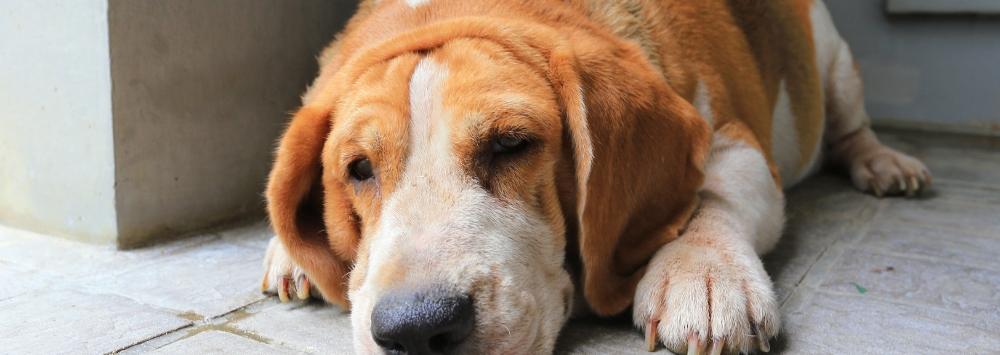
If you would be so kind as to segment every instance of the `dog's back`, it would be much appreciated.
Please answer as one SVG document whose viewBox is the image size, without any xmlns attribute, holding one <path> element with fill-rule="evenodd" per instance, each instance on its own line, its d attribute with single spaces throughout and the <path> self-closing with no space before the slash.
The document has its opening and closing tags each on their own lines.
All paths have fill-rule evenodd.
<svg viewBox="0 0 1000 355">
<path fill-rule="evenodd" d="M 839 38 L 832 26 L 822 2 L 810 0 L 711 0 L 695 1 L 673 0 L 627 0 L 623 1 L 581 0 L 576 4 L 591 17 L 618 36 L 629 39 L 640 45 L 652 64 L 661 68 L 674 90 L 697 106 L 703 116 L 718 128 L 733 120 L 739 120 L 749 127 L 786 185 L 796 182 L 817 166 L 825 125 L 824 80 L 831 64 L 830 42 Z"/>
</svg>

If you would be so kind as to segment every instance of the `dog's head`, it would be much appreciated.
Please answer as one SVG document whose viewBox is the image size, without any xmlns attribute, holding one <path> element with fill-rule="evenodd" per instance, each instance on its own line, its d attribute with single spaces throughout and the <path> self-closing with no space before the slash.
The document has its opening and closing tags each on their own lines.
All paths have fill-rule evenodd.
<svg viewBox="0 0 1000 355">
<path fill-rule="evenodd" d="M 581 281 L 587 304 L 600 314 L 618 313 L 628 306 L 644 264 L 659 245 L 674 237 L 693 206 L 708 130 L 673 92 L 649 92 L 649 87 L 669 90 L 660 78 L 654 86 L 634 77 L 644 89 L 584 89 L 613 86 L 625 72 L 590 75 L 580 69 L 582 60 L 605 66 L 596 47 L 580 55 L 561 34 L 551 29 L 511 21 L 465 18 L 429 25 L 357 51 L 316 85 L 283 137 L 268 187 L 268 205 L 273 225 L 297 263 L 306 271 L 328 301 L 351 306 L 355 348 L 364 353 L 543 353 L 552 351 L 558 331 L 571 312 L 574 291 L 565 255 L 567 250 L 581 263 Z M 659 123 L 662 113 L 677 116 Z M 636 163 L 653 159 L 657 167 Z M 592 111 L 603 117 L 587 120 Z"/>
</svg>

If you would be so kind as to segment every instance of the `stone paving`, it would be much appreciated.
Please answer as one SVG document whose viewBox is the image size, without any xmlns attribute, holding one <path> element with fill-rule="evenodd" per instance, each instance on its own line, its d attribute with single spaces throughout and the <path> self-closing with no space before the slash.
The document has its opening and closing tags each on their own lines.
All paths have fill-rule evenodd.
<svg viewBox="0 0 1000 355">
<path fill-rule="evenodd" d="M 1000 147 L 1000 140 L 955 136 L 884 132 L 883 140 L 924 160 L 935 174 L 935 188 L 918 199 L 877 199 L 852 190 L 845 179 L 830 172 L 817 176 L 788 192 L 788 222 L 784 239 L 765 260 L 780 299 L 784 326 L 782 335 L 772 344 L 773 352 L 791 354 L 1000 354 Z M 0 353 L 20 354 L 139 353 L 184 354 L 201 353 L 282 354 L 309 353 L 346 354 L 351 352 L 349 319 L 343 311 L 316 302 L 283 304 L 258 292 L 262 253 L 271 232 L 262 222 L 143 249 L 123 252 L 0 227 Z M 571 321 L 560 339 L 558 354 L 646 354 L 640 333 L 633 331 L 627 318 L 607 320 L 585 319 Z"/>
</svg>

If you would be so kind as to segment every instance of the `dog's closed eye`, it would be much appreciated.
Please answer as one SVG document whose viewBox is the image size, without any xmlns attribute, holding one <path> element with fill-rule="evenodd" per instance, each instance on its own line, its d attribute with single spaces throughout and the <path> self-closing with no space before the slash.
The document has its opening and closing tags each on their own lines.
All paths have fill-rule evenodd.
<svg viewBox="0 0 1000 355">
<path fill-rule="evenodd" d="M 506 177 L 517 179 L 509 174 L 519 171 L 518 167 L 522 167 L 524 162 L 528 162 L 535 151 L 542 143 L 531 135 L 520 132 L 506 132 L 493 135 L 480 143 L 479 153 L 474 160 L 473 171 L 479 181 L 487 190 L 495 191 L 498 182 Z"/>
<path fill-rule="evenodd" d="M 494 175 L 501 170 L 510 166 L 533 151 L 538 142 L 530 135 L 520 132 L 509 132 L 495 135 L 487 143 L 483 145 L 482 152 L 484 167 L 490 169 Z"/>
<path fill-rule="evenodd" d="M 511 135 L 502 135 L 491 140 L 491 152 L 494 154 L 509 154 L 516 153 L 523 150 L 530 143 L 527 137 Z"/>
</svg>

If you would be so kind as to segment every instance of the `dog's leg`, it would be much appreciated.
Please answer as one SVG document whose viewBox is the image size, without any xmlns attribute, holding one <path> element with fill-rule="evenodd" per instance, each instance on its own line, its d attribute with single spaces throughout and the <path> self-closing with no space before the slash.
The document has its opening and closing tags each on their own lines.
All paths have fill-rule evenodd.
<svg viewBox="0 0 1000 355">
<path fill-rule="evenodd" d="M 287 302 L 291 299 L 290 295 L 295 295 L 299 299 L 304 300 L 321 294 L 315 289 L 302 269 L 295 265 L 279 237 L 275 236 L 269 242 L 264 261 L 264 273 L 261 285 L 261 291 L 267 293 L 277 293 L 281 302 Z"/>
<path fill-rule="evenodd" d="M 657 338 L 674 352 L 700 354 L 707 350 L 714 354 L 769 350 L 769 339 L 778 333 L 780 319 L 771 281 L 763 267 L 759 255 L 771 249 L 780 237 L 783 221 L 784 198 L 782 192 L 757 144 L 749 134 L 726 134 L 744 130 L 742 126 L 730 124 L 715 135 L 710 159 L 706 169 L 706 181 L 701 194 L 702 203 L 686 230 L 680 238 L 664 246 L 655 254 L 636 292 L 633 319 L 639 327 L 645 329 L 650 350 L 655 347 Z"/>
<path fill-rule="evenodd" d="M 826 140 L 832 161 L 848 170 L 856 188 L 878 196 L 900 194 L 912 195 L 928 187 L 931 182 L 931 175 L 923 163 L 912 157 L 881 144 L 870 127 L 870 119 L 865 109 L 862 81 L 849 48 L 837 33 L 825 9 L 819 8 L 814 16 L 815 28 L 826 33 L 817 32 L 818 55 L 828 58 L 818 58 L 824 70 L 827 120 Z M 818 1 L 816 6 L 823 6 Z"/>
</svg>

